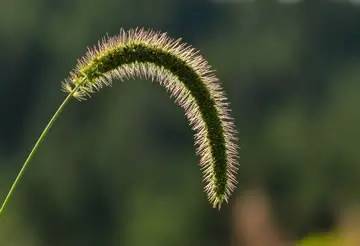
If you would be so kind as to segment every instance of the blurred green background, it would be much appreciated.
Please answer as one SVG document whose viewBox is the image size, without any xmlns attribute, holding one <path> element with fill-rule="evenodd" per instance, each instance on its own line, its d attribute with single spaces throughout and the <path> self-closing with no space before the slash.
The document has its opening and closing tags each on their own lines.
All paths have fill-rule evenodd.
<svg viewBox="0 0 360 246">
<path fill-rule="evenodd" d="M 140 80 L 118 83 L 97 93 L 92 99 L 81 103 L 75 102 L 67 108 L 32 163 L 0 223 L 0 245 L 12 246 L 113 245 L 197 245 L 272 246 L 301 244 L 306 245 L 360 245 L 354 241 L 359 234 L 360 162 L 359 140 L 360 134 L 360 6 L 358 1 L 312 0 L 299 1 L 223 0 L 194 1 L 146 0 L 121 1 L 79 0 L 0 0 L 0 199 L 4 198 L 26 155 L 52 113 L 63 99 L 60 83 L 87 49 L 105 34 L 116 35 L 120 29 L 142 26 L 168 32 L 171 37 L 180 37 L 200 50 L 217 71 L 229 98 L 238 127 L 241 148 L 240 157 L 239 186 L 230 203 L 220 211 L 211 208 L 203 191 L 202 179 L 193 145 L 192 133 L 181 110 L 172 103 L 167 93 L 155 83 Z M 330 244 L 335 237 L 343 243 Z"/>
</svg>

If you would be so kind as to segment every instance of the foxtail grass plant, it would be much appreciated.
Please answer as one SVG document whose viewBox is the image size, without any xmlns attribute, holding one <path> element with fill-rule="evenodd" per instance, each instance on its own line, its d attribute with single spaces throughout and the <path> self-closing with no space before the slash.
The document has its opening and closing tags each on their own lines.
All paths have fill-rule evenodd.
<svg viewBox="0 0 360 246">
<path fill-rule="evenodd" d="M 71 99 L 85 100 L 105 86 L 109 86 L 115 78 L 121 81 L 136 78 L 146 79 L 157 82 L 164 86 L 176 103 L 184 109 L 187 118 L 194 132 L 195 144 L 200 161 L 200 166 L 203 172 L 205 188 L 208 198 L 213 207 L 220 208 L 223 202 L 227 202 L 236 184 L 236 175 L 238 167 L 238 155 L 237 134 L 233 119 L 230 115 L 230 110 L 228 101 L 218 79 L 205 59 L 192 47 L 184 43 L 180 39 L 174 40 L 168 37 L 166 33 L 155 32 L 142 29 L 132 29 L 128 31 L 121 30 L 119 35 L 112 37 L 107 37 L 100 41 L 96 47 L 88 50 L 85 56 L 79 59 L 77 65 L 70 75 L 62 84 L 62 90 L 68 94 L 65 99 L 56 111 L 36 142 L 14 181 L 0 209 L 0 217 L 3 213 L 26 169 L 53 125 Z"/>
</svg>

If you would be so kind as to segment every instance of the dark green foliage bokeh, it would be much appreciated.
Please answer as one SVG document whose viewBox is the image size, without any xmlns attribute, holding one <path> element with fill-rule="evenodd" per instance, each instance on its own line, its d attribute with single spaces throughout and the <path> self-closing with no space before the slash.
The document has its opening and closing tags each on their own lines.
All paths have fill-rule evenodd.
<svg viewBox="0 0 360 246">
<path fill-rule="evenodd" d="M 60 92 L 60 83 L 76 63 L 77 59 L 104 34 L 115 35 L 121 28 L 143 26 L 168 32 L 171 37 L 183 37 L 186 42 L 201 50 L 222 80 L 231 104 L 239 132 L 241 149 L 239 187 L 232 201 L 249 188 L 261 186 L 268 194 L 274 206 L 276 219 L 289 237 L 297 238 L 309 232 L 331 229 L 337 209 L 359 200 L 360 172 L 358 142 L 360 135 L 360 96 L 360 7 L 345 2 L 325 1 L 306 1 L 296 4 L 281 4 L 275 1 L 257 1 L 245 3 L 241 1 L 97 1 L 2 0 L 0 4 L 0 192 L 2 199 L 31 146 L 53 112 L 65 95 Z M 87 101 L 70 105 L 59 120 L 31 165 L 0 223 L 0 245 L 149 245 L 231 245 L 232 202 L 220 211 L 212 209 L 206 200 L 197 159 L 194 153 L 192 133 L 181 110 L 172 103 L 165 91 L 156 84 L 145 81 L 128 81 L 103 90 Z"/>
</svg>

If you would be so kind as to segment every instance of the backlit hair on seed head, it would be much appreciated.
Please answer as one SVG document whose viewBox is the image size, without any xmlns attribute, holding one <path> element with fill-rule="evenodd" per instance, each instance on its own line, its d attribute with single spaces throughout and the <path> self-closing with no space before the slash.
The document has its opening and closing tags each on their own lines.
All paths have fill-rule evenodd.
<svg viewBox="0 0 360 246">
<path fill-rule="evenodd" d="M 128 31 L 121 30 L 118 36 L 104 38 L 96 47 L 89 49 L 84 57 L 79 59 L 76 67 L 62 85 L 64 91 L 70 93 L 79 100 L 84 100 L 103 87 L 110 85 L 114 79 L 125 80 L 140 78 L 155 81 L 164 86 L 176 103 L 183 108 L 192 128 L 195 133 L 195 144 L 200 160 L 200 165 L 203 172 L 206 192 L 210 201 L 214 207 L 220 208 L 222 203 L 228 199 L 236 184 L 236 175 L 238 167 L 238 155 L 237 134 L 233 119 L 230 115 L 229 104 L 218 79 L 208 63 L 195 49 L 181 41 L 181 39 L 173 40 L 163 33 L 141 29 L 132 29 Z"/>
</svg>

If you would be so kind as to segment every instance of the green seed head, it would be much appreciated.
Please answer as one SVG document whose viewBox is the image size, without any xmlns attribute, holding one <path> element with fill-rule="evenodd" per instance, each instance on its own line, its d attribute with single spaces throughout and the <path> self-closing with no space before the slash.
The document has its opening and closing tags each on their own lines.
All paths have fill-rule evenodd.
<svg viewBox="0 0 360 246">
<path fill-rule="evenodd" d="M 229 104 L 218 79 L 204 58 L 194 49 L 178 40 L 170 39 L 166 34 L 142 29 L 136 29 L 127 31 L 122 30 L 118 36 L 104 39 L 98 46 L 88 50 L 87 54 L 79 60 L 77 66 L 70 74 L 69 78 L 63 82 L 63 91 L 71 93 L 76 86 L 76 92 L 72 95 L 81 101 L 105 86 L 111 84 L 114 79 L 125 80 L 136 78 L 142 78 L 156 81 L 166 88 L 177 104 L 183 108 L 191 126 L 195 133 L 195 144 L 200 160 L 200 165 L 204 175 L 205 190 L 212 205 L 219 208 L 223 202 L 227 201 L 236 184 L 236 175 L 238 167 L 238 151 L 235 125 L 230 113 Z"/>
</svg>

